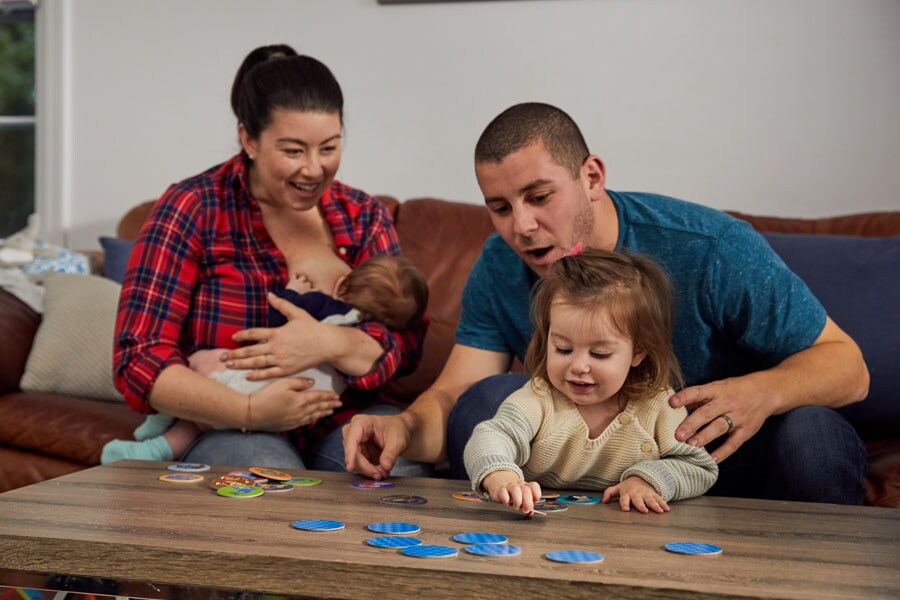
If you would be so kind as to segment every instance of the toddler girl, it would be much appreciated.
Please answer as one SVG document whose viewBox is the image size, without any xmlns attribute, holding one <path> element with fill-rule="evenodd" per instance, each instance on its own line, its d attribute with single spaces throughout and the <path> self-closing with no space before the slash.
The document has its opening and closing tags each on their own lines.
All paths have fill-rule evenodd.
<svg viewBox="0 0 900 600">
<path fill-rule="evenodd" d="M 676 441 L 675 430 L 686 416 L 685 408 L 673 409 L 667 403 L 681 377 L 671 342 L 674 315 L 672 289 L 664 273 L 648 258 L 589 248 L 577 255 L 560 258 L 537 285 L 531 304 L 535 333 L 527 352 L 525 366 L 532 379 L 503 402 L 494 418 L 477 425 L 464 451 L 464 461 L 475 493 L 530 514 L 541 495 L 541 487 L 603 490 L 604 504 L 618 497 L 622 511 L 633 507 L 643 513 L 669 511 L 668 502 L 703 495 L 715 482 L 719 469 L 705 449 Z"/>
</svg>

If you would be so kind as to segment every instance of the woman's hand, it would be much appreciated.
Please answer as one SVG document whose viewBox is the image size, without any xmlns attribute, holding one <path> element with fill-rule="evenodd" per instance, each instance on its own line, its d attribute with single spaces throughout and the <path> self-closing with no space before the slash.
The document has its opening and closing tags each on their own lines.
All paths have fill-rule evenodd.
<svg viewBox="0 0 900 600">
<path fill-rule="evenodd" d="M 303 378 L 288 378 L 276 380 L 251 395 L 250 421 L 247 425 L 253 430 L 278 432 L 292 430 L 315 422 L 324 417 L 331 415 L 341 404 L 337 395 L 332 391 L 308 390 L 313 381 Z"/>
<path fill-rule="evenodd" d="M 515 510 L 521 510 L 526 516 L 534 512 L 534 503 L 541 499 L 540 485 L 536 482 L 525 482 L 519 478 L 517 474 L 511 471 L 495 471 L 486 476 L 481 484 L 490 495 L 491 499 Z"/>
<path fill-rule="evenodd" d="M 312 317 L 308 312 L 273 294 L 269 294 L 269 302 L 289 320 L 285 325 L 274 328 L 253 328 L 240 331 L 231 336 L 233 340 L 240 343 L 257 342 L 251 345 L 227 351 L 222 356 L 226 367 L 232 369 L 254 369 L 246 378 L 255 381 L 288 376 L 330 361 L 322 341 L 328 337 L 328 325 L 324 325 Z"/>
<path fill-rule="evenodd" d="M 640 512 L 647 513 L 651 510 L 658 513 L 664 513 L 670 510 L 668 504 L 652 486 L 638 476 L 631 476 L 620 483 L 606 489 L 603 494 L 602 503 L 608 503 L 618 496 L 621 509 L 627 513 L 632 505 Z"/>
</svg>

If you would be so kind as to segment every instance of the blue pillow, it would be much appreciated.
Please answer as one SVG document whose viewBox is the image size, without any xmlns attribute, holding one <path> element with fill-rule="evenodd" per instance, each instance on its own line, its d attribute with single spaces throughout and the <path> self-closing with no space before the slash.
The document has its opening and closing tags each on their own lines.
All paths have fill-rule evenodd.
<svg viewBox="0 0 900 600">
<path fill-rule="evenodd" d="M 130 254 L 134 244 L 134 240 L 127 240 L 119 238 L 103 236 L 99 238 L 99 242 L 103 250 L 104 254 L 103 272 L 104 276 L 119 283 L 123 283 Z"/>
<path fill-rule="evenodd" d="M 900 430 L 900 236 L 881 238 L 847 236 L 763 233 L 764 237 L 792 270 L 800 276 L 825 307 L 830 317 L 857 342 L 864 355 L 871 377 L 869 394 L 866 400 L 837 410 L 857 429 L 863 439 L 895 438 Z"/>
</svg>

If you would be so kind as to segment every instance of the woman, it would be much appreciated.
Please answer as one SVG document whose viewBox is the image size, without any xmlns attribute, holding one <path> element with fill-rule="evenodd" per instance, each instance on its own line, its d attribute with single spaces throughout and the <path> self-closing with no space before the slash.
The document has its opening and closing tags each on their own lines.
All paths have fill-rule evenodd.
<svg viewBox="0 0 900 600">
<path fill-rule="evenodd" d="M 420 352 L 424 326 L 409 332 L 394 332 L 373 321 L 354 328 L 324 324 L 269 292 L 285 286 L 291 274 L 304 273 L 312 282 L 378 254 L 399 254 L 399 244 L 389 214 L 370 196 L 334 180 L 341 159 L 343 98 L 339 84 L 325 65 L 285 45 L 259 47 L 246 57 L 236 75 L 231 95 L 242 151 L 226 162 L 170 187 L 158 202 L 142 230 L 132 253 L 120 300 L 114 356 L 116 384 L 134 410 L 144 413 L 162 412 L 217 428 L 194 444 L 181 459 L 194 462 L 340 470 L 344 467 L 340 425 L 361 409 L 378 414 L 397 411 L 394 407 L 376 406 L 374 394 L 355 393 L 343 404 L 333 392 L 307 389 L 310 383 L 293 378 L 277 379 L 252 395 L 243 395 L 190 370 L 187 357 L 196 350 L 219 347 L 234 348 L 221 357 L 228 368 L 255 369 L 251 380 L 278 378 L 325 362 L 335 367 L 354 390 L 373 390 L 397 374 L 413 369 Z M 264 328 L 268 303 L 288 317 L 288 323 L 278 328 Z M 290 432 L 288 436 L 277 434 L 243 434 L 249 432 Z"/>
</svg>

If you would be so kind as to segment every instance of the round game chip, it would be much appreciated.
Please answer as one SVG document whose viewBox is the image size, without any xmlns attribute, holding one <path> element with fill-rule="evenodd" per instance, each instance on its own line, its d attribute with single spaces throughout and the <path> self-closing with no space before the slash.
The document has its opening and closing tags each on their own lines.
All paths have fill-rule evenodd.
<svg viewBox="0 0 900 600">
<path fill-rule="evenodd" d="M 720 546 L 706 543 L 690 542 L 677 542 L 664 545 L 666 550 L 674 553 L 694 555 L 701 555 L 708 556 L 721 554 L 722 550 Z"/>
<path fill-rule="evenodd" d="M 588 495 L 571 494 L 558 497 L 558 501 L 570 504 L 595 504 L 600 502 L 602 498 Z"/>
<path fill-rule="evenodd" d="M 467 544 L 485 545 L 488 544 L 505 544 L 509 541 L 507 537 L 499 534 L 476 532 L 468 532 L 454 535 L 452 539 L 460 543 Z"/>
<path fill-rule="evenodd" d="M 204 480 L 204 476 L 196 474 L 186 473 L 171 473 L 159 476 L 159 480 L 162 481 L 172 483 L 193 483 Z"/>
<path fill-rule="evenodd" d="M 335 531 L 344 529 L 345 525 L 343 522 L 331 520 L 300 520 L 292 523 L 291 526 L 297 529 L 307 531 Z"/>
<path fill-rule="evenodd" d="M 481 497 L 477 494 L 468 490 L 463 492 L 456 492 L 452 494 L 453 498 L 461 500 L 474 501 L 482 501 Z"/>
<path fill-rule="evenodd" d="M 598 563 L 603 561 L 604 556 L 594 552 L 575 550 L 560 550 L 547 553 L 545 557 L 550 560 L 558 562 L 587 564 L 590 563 Z"/>
<path fill-rule="evenodd" d="M 283 481 L 284 484 L 290 485 L 295 487 L 306 486 L 313 486 L 321 484 L 322 480 L 318 478 L 314 477 L 295 477 L 287 480 Z"/>
<path fill-rule="evenodd" d="M 262 488 L 254 486 L 229 485 L 229 486 L 220 487 L 215 491 L 221 496 L 233 498 L 251 498 L 263 495 L 264 491 Z"/>
<path fill-rule="evenodd" d="M 294 486 L 282 483 L 263 483 L 258 486 L 267 492 L 286 492 L 294 490 Z"/>
<path fill-rule="evenodd" d="M 229 475 L 222 475 L 210 481 L 210 487 L 214 489 L 232 485 L 245 486 L 253 486 L 257 483 L 253 479 L 241 476 Z"/>
<path fill-rule="evenodd" d="M 355 481 L 350 484 L 354 487 L 364 489 L 370 489 L 391 488 L 395 487 L 395 483 L 387 481 L 369 480 L 361 480 L 359 481 Z"/>
<path fill-rule="evenodd" d="M 456 548 L 439 545 L 420 545 L 418 546 L 412 546 L 401 549 L 401 553 L 408 556 L 422 558 L 445 558 L 457 556 L 459 551 Z"/>
<path fill-rule="evenodd" d="M 422 541 L 416 538 L 401 536 L 384 536 L 367 539 L 369 545 L 381 548 L 392 548 L 394 549 L 422 545 Z"/>
<path fill-rule="evenodd" d="M 559 498 L 560 494 L 558 492 L 542 491 L 542 499 L 550 500 L 551 499 L 555 499 Z"/>
<path fill-rule="evenodd" d="M 168 469 L 173 471 L 188 472 L 201 472 L 209 470 L 210 466 L 206 464 L 196 463 L 177 463 L 168 466 Z"/>
<path fill-rule="evenodd" d="M 291 479 L 294 477 L 288 473 L 274 469 L 259 467 L 250 467 L 249 471 L 255 475 L 278 481 L 286 481 Z"/>
<path fill-rule="evenodd" d="M 373 532 L 388 534 L 412 534 L 420 532 L 421 530 L 420 526 L 412 523 L 398 522 L 381 522 L 368 525 L 367 529 Z"/>
<path fill-rule="evenodd" d="M 406 495 L 391 495 L 380 498 L 380 501 L 385 504 L 401 506 L 406 506 L 423 504 L 427 502 L 426 498 L 420 496 Z"/>
<path fill-rule="evenodd" d="M 520 547 L 512 545 L 500 544 L 475 544 L 463 547 L 467 553 L 483 556 L 517 556 L 522 552 Z"/>
<path fill-rule="evenodd" d="M 264 483 L 268 481 L 266 478 L 258 476 L 251 472 L 247 470 L 236 470 L 228 473 L 225 475 L 233 476 L 244 477 L 251 480 L 255 483 Z"/>
<path fill-rule="evenodd" d="M 560 512 L 568 510 L 568 506 L 565 504 L 555 500 L 540 500 L 534 504 L 534 508 L 543 512 Z"/>
</svg>

